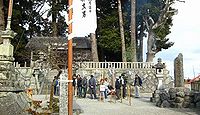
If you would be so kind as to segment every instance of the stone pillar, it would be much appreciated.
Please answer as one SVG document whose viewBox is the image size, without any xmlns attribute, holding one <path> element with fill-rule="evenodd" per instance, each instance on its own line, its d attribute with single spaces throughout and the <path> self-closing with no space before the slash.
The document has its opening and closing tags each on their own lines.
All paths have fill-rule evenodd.
<svg viewBox="0 0 200 115">
<path fill-rule="evenodd" d="M 40 88 L 38 77 L 39 77 L 39 70 L 35 69 L 34 75 L 35 73 L 35 81 L 36 85 L 35 83 L 36 87 L 35 94 L 38 94 L 38 92 Z"/>
<path fill-rule="evenodd" d="M 68 101 L 67 96 L 68 98 L 67 94 L 68 96 L 67 91 L 68 93 L 67 89 L 68 91 L 67 84 L 68 84 L 67 81 L 68 83 L 67 78 L 67 73 L 65 72 L 63 73 L 61 73 L 60 78 L 60 88 L 59 103 L 60 101 L 59 108 L 59 115 L 67 115 L 68 113 L 68 108 L 67 104 L 68 106 Z"/>
<path fill-rule="evenodd" d="M 184 87 L 184 79 L 183 64 L 183 56 L 180 52 L 178 56 L 178 57 L 175 58 L 174 63 L 174 74 L 175 82 L 174 80 L 175 86 L 176 87 Z"/>
</svg>

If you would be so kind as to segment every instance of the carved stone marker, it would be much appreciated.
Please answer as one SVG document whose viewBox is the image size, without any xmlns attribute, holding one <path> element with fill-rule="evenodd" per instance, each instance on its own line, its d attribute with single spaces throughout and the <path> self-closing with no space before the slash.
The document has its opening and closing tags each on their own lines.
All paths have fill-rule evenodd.
<svg viewBox="0 0 200 115">
<path fill-rule="evenodd" d="M 67 73 L 65 72 L 63 73 L 61 73 L 60 78 L 60 94 L 59 99 L 60 103 L 59 110 L 59 115 L 67 115 L 68 113 L 68 111 L 67 100 L 68 102 L 67 98 L 68 94 L 67 96 L 67 89 L 66 91 L 67 87 Z"/>
<path fill-rule="evenodd" d="M 178 57 L 175 58 L 174 63 L 174 75 L 175 79 L 174 84 L 175 82 L 175 87 L 184 87 L 184 79 L 183 64 L 183 56 L 180 52 L 178 56 Z"/>
</svg>

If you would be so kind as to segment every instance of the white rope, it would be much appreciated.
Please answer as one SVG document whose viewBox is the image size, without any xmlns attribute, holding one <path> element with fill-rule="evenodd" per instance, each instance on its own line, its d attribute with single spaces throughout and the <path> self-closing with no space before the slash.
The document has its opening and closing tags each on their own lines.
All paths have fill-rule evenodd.
<svg viewBox="0 0 200 115">
<path fill-rule="evenodd" d="M 74 36 L 74 34 L 72 33 L 68 35 L 68 40 L 71 40 Z"/>
<path fill-rule="evenodd" d="M 73 22 L 72 18 L 70 21 L 67 21 L 67 25 L 69 25 Z"/>
<path fill-rule="evenodd" d="M 73 5 L 72 5 L 68 7 L 68 11 L 69 10 L 73 8 Z"/>
<path fill-rule="evenodd" d="M 62 82 L 73 82 L 73 80 L 59 80 Z"/>
</svg>

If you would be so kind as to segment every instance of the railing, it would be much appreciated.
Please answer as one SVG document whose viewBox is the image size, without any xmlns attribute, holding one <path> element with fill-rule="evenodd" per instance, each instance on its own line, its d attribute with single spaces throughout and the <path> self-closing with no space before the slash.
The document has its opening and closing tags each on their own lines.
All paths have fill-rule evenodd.
<svg viewBox="0 0 200 115">
<path fill-rule="evenodd" d="M 195 91 L 200 92 L 200 81 L 196 82 L 192 82 L 191 85 L 191 90 Z"/>
<path fill-rule="evenodd" d="M 150 62 L 76 62 L 77 65 L 80 70 L 81 68 L 88 69 L 108 69 L 112 68 L 119 69 L 149 69 L 153 67 L 154 63 Z"/>
</svg>

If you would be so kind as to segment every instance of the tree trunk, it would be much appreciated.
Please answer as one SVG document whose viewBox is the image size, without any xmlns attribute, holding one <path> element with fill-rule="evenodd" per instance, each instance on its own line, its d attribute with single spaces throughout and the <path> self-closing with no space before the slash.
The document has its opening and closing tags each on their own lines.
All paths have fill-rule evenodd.
<svg viewBox="0 0 200 115">
<path fill-rule="evenodd" d="M 0 32 L 3 31 L 4 31 L 5 27 L 4 13 L 3 8 L 4 7 L 3 0 L 1 0 L 0 3 Z M 2 43 L 2 39 L 0 35 L 0 45 Z"/>
<path fill-rule="evenodd" d="M 146 62 L 153 62 L 153 60 L 155 56 L 155 51 L 152 50 L 156 47 L 153 46 L 155 45 L 154 40 L 155 42 L 154 38 L 155 34 L 154 34 L 153 30 L 149 30 L 148 34 L 147 47 L 147 55 Z"/>
<path fill-rule="evenodd" d="M 131 0 L 131 60 L 132 62 L 136 62 L 137 60 L 136 56 L 137 58 L 136 50 L 136 34 L 135 31 L 136 33 L 135 27 L 136 23 L 135 22 L 135 14 L 136 4 L 136 0 Z"/>
<path fill-rule="evenodd" d="M 56 5 L 56 0 L 52 0 L 52 28 L 53 34 L 52 32 L 53 37 L 57 37 L 57 32 L 58 34 L 57 30 L 58 32 L 57 27 L 56 20 L 57 16 Z"/>
<path fill-rule="evenodd" d="M 92 54 L 92 58 L 94 62 L 99 62 L 98 56 L 97 45 L 96 38 L 95 34 L 91 33 L 90 35 L 92 43 L 91 46 Z"/>
<path fill-rule="evenodd" d="M 139 54 L 138 59 L 139 62 L 143 62 L 143 37 L 141 37 L 139 41 L 139 47 L 138 56 Z"/>
<path fill-rule="evenodd" d="M 122 11 L 121 4 L 121 0 L 118 0 L 118 7 L 119 19 L 120 31 L 122 46 L 122 61 L 125 62 L 126 62 L 126 55 L 125 42 L 124 31 L 123 24 Z"/>
<path fill-rule="evenodd" d="M 137 39 L 139 40 L 139 44 L 138 42 L 139 46 L 137 48 L 137 58 L 138 62 L 143 62 L 143 38 L 144 34 L 143 36 L 144 32 L 143 34 L 144 28 L 144 26 L 142 22 L 141 25 L 139 32 L 140 30 L 140 32 Z"/>
</svg>

